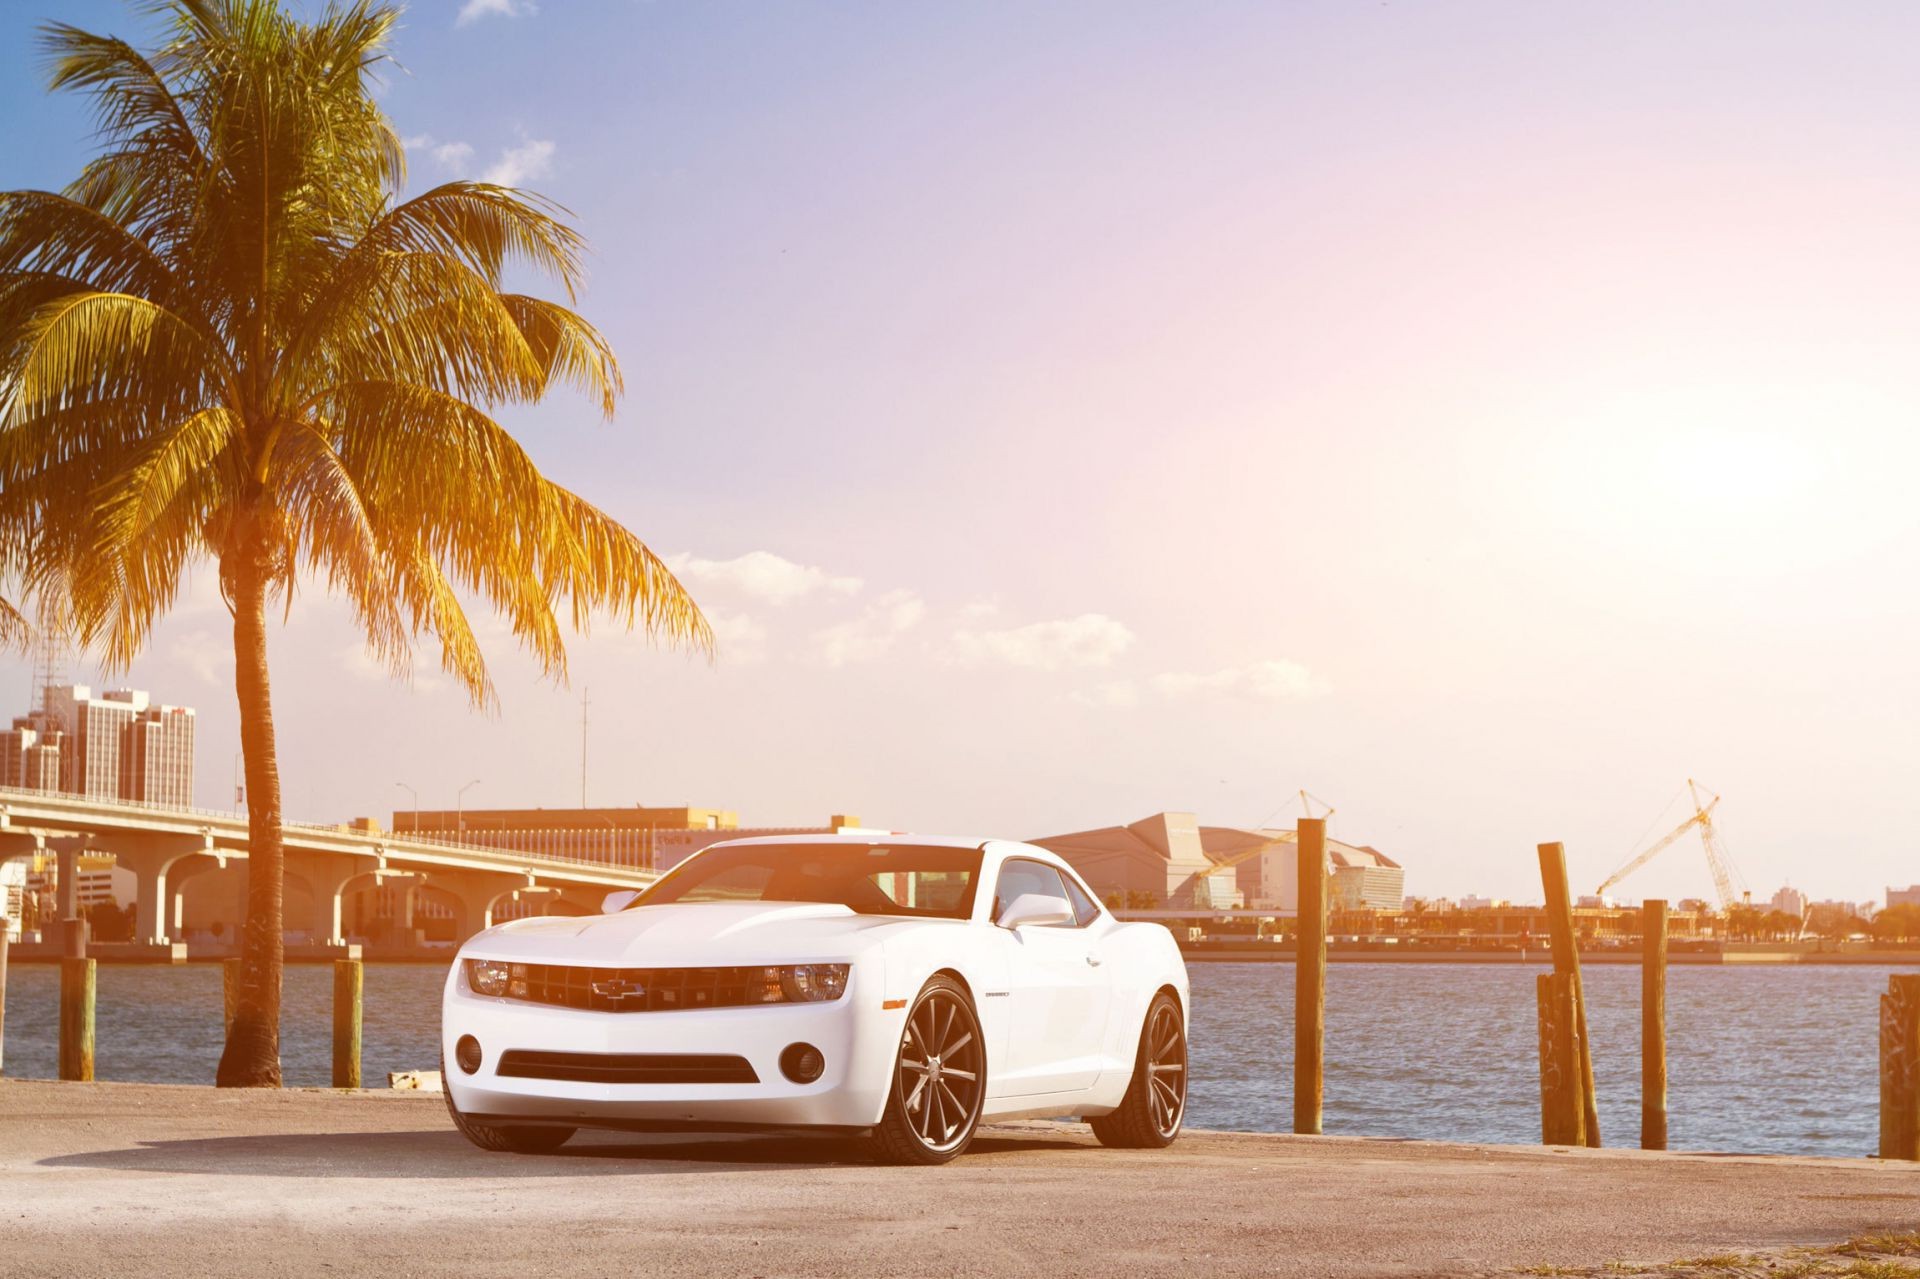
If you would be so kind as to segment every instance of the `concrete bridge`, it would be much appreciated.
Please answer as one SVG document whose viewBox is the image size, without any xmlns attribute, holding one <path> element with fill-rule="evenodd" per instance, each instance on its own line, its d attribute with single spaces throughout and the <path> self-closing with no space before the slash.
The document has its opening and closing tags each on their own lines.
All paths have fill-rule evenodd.
<svg viewBox="0 0 1920 1279">
<path fill-rule="evenodd" d="M 288 931 L 311 935 L 318 950 L 337 952 L 348 945 L 344 907 L 351 894 L 386 883 L 401 887 L 409 916 L 417 897 L 428 892 L 453 909 L 457 940 L 491 925 L 506 902 L 533 902 L 543 908 L 530 913 L 595 913 L 607 891 L 644 888 L 658 877 L 650 868 L 470 845 L 451 840 L 358 831 L 347 827 L 285 823 L 286 875 L 305 886 L 313 919 L 287 918 Z M 136 878 L 134 948 L 140 950 L 168 949 L 152 958 L 184 958 L 184 886 L 196 877 L 240 868 L 249 854 L 251 838 L 245 815 L 147 806 L 66 794 L 0 788 L 0 861 L 49 854 L 59 857 L 59 915 L 77 919 L 76 873 L 82 853 L 109 854 Z"/>
</svg>

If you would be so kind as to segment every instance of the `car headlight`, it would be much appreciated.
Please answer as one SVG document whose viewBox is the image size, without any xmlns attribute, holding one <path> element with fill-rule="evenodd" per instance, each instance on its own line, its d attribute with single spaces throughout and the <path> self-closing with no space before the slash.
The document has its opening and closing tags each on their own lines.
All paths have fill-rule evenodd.
<svg viewBox="0 0 1920 1279">
<path fill-rule="evenodd" d="M 845 993 L 850 966 L 846 964 L 807 964 L 779 968 L 781 990 L 787 1000 L 794 1002 L 820 1002 L 838 999 Z"/>
<path fill-rule="evenodd" d="M 468 959 L 468 978 L 470 987 L 478 994 L 489 996 L 504 996 L 508 994 L 511 967 L 505 962 L 482 959 Z"/>
</svg>

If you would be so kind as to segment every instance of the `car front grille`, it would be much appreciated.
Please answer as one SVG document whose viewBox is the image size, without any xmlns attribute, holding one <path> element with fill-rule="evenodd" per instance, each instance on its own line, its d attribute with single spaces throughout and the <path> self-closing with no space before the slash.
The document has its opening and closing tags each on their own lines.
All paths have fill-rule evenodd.
<svg viewBox="0 0 1920 1279">
<path fill-rule="evenodd" d="M 631 1013 L 761 1005 L 780 1001 L 777 977 L 770 984 L 765 967 L 638 969 L 535 964 L 513 964 L 508 997 L 567 1008 L 618 1013 Z"/>
<path fill-rule="evenodd" d="M 501 1057 L 495 1074 L 506 1077 L 607 1084 L 750 1084 L 759 1082 L 757 1074 L 745 1057 L 721 1054 L 603 1054 L 532 1050 L 507 1050 Z"/>
</svg>

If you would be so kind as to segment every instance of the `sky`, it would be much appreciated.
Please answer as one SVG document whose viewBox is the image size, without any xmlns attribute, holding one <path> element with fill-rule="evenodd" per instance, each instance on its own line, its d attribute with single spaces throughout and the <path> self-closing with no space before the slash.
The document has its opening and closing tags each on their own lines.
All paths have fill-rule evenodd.
<svg viewBox="0 0 1920 1279">
<path fill-rule="evenodd" d="M 602 0 L 419 0 L 409 7 L 381 99 L 408 145 L 413 189 L 461 176 L 529 186 L 567 205 L 594 247 L 582 309 L 620 353 L 629 390 L 612 425 L 572 397 L 501 414 L 549 474 L 612 512 L 679 568 L 722 641 L 711 663 L 605 626 L 572 641 L 570 685 L 544 684 L 498 625 L 488 633 L 500 707 L 477 713 L 425 652 L 409 685 L 367 660 L 342 607 L 308 587 L 271 643 L 287 812 L 312 821 L 455 804 L 558 807 L 581 802 L 584 697 L 587 802 L 725 807 L 748 825 L 817 824 L 836 812 L 906 831 L 1037 837 L 1183 809 L 1219 825 L 1292 821 L 1302 787 L 1334 804 L 1331 833 L 1404 862 L 1409 894 L 1540 898 L 1534 844 L 1561 839 L 1581 891 L 1686 812 L 1670 805 L 1691 775 L 1721 795 L 1719 829 L 1757 899 L 1783 884 L 1857 902 L 1920 879 L 1908 786 L 1920 767 L 1916 470 L 1920 468 L 1920 216 L 1918 10 L 1907 4 L 1706 3 L 678 5 Z M 0 187 L 60 186 L 89 154 L 82 104 L 44 96 L 32 29 L 43 15 L 138 37 L 142 19 L 118 3 L 44 1 L 0 8 Z M 205 570 L 123 683 L 199 710 L 199 801 L 230 808 L 237 736 L 227 618 Z M 1712 894 L 1698 841 L 1684 840 L 1624 884 L 1620 896 Z M 27 707 L 29 668 L 0 661 L 0 701 Z"/>
</svg>

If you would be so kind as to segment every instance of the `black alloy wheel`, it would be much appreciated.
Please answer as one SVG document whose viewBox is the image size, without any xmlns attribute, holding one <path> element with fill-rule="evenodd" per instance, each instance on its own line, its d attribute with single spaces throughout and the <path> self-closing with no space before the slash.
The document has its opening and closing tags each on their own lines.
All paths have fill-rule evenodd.
<svg viewBox="0 0 1920 1279">
<path fill-rule="evenodd" d="M 1108 1115 L 1095 1117 L 1090 1122 L 1097 1139 L 1106 1146 L 1130 1148 L 1160 1148 L 1170 1145 L 1179 1133 L 1183 1121 L 1188 1079 L 1188 1049 L 1185 1021 L 1178 1001 L 1169 991 L 1160 992 L 1149 1007 L 1136 1056 L 1135 1071 L 1120 1106 Z"/>
<path fill-rule="evenodd" d="M 983 1105 L 986 1079 L 984 1046 L 978 1020 L 965 988 L 952 978 L 937 975 L 929 981 L 908 1013 L 897 1055 L 892 1090 L 880 1125 L 873 1132 L 875 1150 L 885 1163 L 929 1165 L 944 1163 L 960 1155 L 973 1140 Z"/>
</svg>

